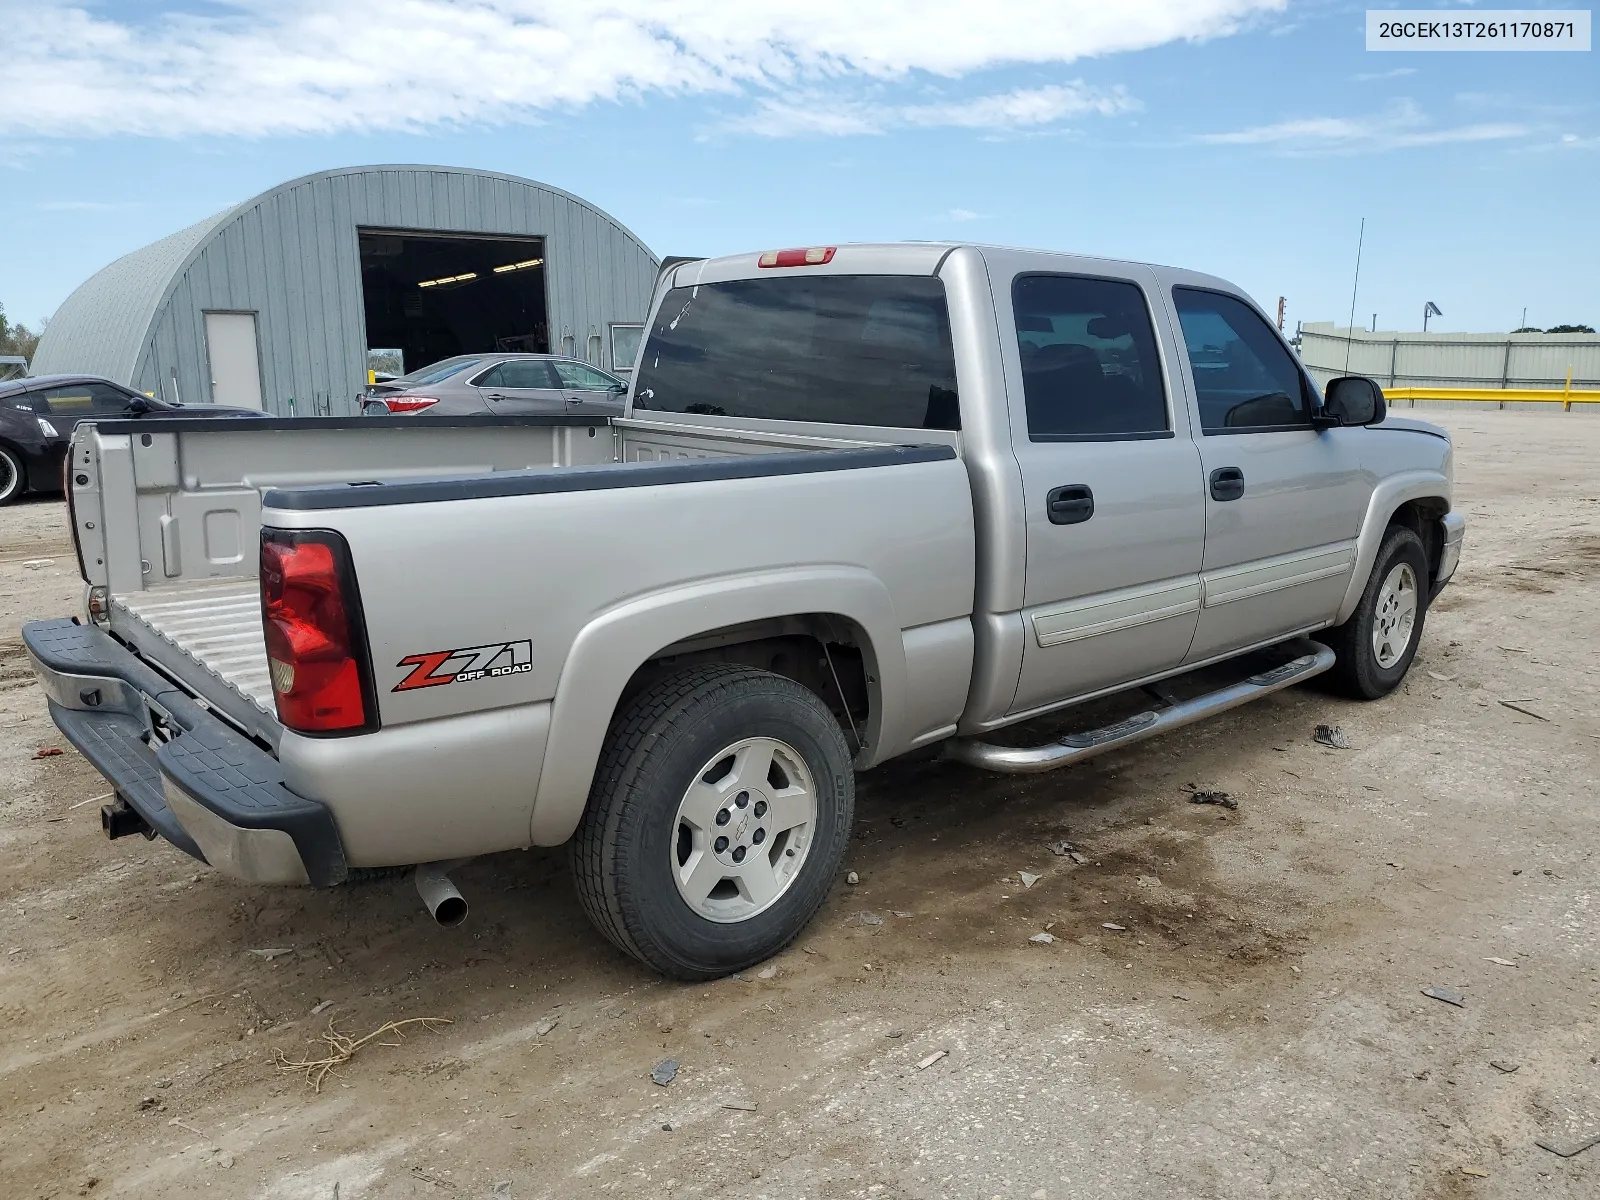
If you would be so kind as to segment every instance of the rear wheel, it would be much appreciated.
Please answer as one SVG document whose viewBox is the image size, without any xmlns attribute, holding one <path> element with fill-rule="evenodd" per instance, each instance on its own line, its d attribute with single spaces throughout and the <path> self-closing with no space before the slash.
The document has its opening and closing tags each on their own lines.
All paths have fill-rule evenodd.
<svg viewBox="0 0 1600 1200">
<path fill-rule="evenodd" d="M 0 505 L 11 503 L 22 496 L 26 490 L 26 474 L 20 457 L 8 447 L 0 446 Z"/>
<path fill-rule="evenodd" d="M 1338 655 L 1336 665 L 1328 678 L 1341 691 L 1358 699 L 1376 699 L 1388 694 L 1402 681 L 1413 660 L 1421 638 L 1427 606 L 1428 560 L 1422 541 L 1410 528 L 1390 527 L 1379 550 L 1366 589 L 1350 618 L 1326 639 Z"/>
<path fill-rule="evenodd" d="M 820 698 L 790 679 L 744 666 L 702 666 L 667 679 L 630 701 L 612 722 L 586 811 L 572 844 L 571 857 L 580 897 L 594 924 L 618 946 L 663 973 L 685 979 L 710 979 L 759 962 L 792 941 L 822 904 L 847 844 L 853 812 L 854 782 L 848 746 L 834 717 Z"/>
</svg>

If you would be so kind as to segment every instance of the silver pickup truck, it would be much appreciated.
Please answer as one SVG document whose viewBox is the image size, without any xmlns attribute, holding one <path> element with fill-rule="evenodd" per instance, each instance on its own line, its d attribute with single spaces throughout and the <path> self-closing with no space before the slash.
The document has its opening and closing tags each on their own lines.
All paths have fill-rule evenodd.
<svg viewBox="0 0 1600 1200">
<path fill-rule="evenodd" d="M 260 883 L 336 885 L 368 869 L 411 866 L 430 911 L 448 923 L 466 915 L 447 870 L 472 855 L 568 842 L 582 904 L 612 942 L 663 973 L 705 979 L 756 963 L 795 937 L 828 892 L 850 835 L 854 772 L 922 747 L 993 772 L 1041 772 L 1140 740 L 1326 672 L 1348 694 L 1375 700 L 1397 687 L 1415 655 L 1428 603 L 1455 570 L 1465 523 L 1451 508 L 1451 442 L 1441 429 L 1388 415 L 1376 384 L 1348 376 L 1319 394 L 1280 335 L 1244 294 L 1222 280 L 1182 270 L 988 246 L 910 244 L 822 247 L 677 263 L 663 271 L 625 412 L 616 418 L 256 421 L 247 428 L 177 417 L 82 426 L 72 444 L 69 502 L 87 592 L 83 617 L 30 623 L 23 633 L 56 723 L 117 790 L 101 817 L 109 834 L 157 834 L 224 873 Z M 1088 727 L 1029 746 L 1007 727 L 1090 700 Z"/>
</svg>

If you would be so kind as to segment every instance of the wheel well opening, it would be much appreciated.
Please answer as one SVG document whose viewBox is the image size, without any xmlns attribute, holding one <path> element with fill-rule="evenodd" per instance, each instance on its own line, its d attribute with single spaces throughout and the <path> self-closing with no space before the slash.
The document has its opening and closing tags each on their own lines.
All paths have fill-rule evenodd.
<svg viewBox="0 0 1600 1200">
<path fill-rule="evenodd" d="M 1450 508 L 1442 498 L 1423 498 L 1408 501 L 1399 506 L 1388 522 L 1389 527 L 1405 527 L 1415 532 L 1422 541 L 1428 559 L 1430 579 L 1436 575 L 1441 562 L 1443 550 L 1443 531 L 1440 525 L 1440 519 Z"/>
<path fill-rule="evenodd" d="M 873 713 L 876 678 L 869 641 L 856 622 L 834 614 L 801 614 L 732 626 L 707 632 L 663 648 L 637 669 L 623 690 L 619 705 L 662 679 L 685 668 L 711 662 L 746 665 L 791 679 L 821 697 L 859 750 L 864 743 Z"/>
</svg>

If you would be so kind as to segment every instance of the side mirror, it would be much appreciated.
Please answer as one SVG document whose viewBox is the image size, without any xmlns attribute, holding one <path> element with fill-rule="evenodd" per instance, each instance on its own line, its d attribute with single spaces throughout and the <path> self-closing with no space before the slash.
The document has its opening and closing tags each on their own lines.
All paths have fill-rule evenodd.
<svg viewBox="0 0 1600 1200">
<path fill-rule="evenodd" d="M 1323 413 L 1326 425 L 1361 426 L 1376 424 L 1386 417 L 1386 405 L 1382 391 L 1378 384 L 1370 378 L 1359 376 L 1344 376 L 1331 380 L 1325 390 Z"/>
<path fill-rule="evenodd" d="M 134 416 L 142 416 L 152 411 L 152 407 L 148 400 L 141 396 L 131 397 L 128 403 L 128 412 Z"/>
</svg>

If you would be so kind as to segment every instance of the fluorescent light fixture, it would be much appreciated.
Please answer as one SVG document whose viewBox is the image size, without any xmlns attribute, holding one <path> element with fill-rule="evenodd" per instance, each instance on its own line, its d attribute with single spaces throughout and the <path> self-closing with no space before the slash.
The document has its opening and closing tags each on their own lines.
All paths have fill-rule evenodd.
<svg viewBox="0 0 1600 1200">
<path fill-rule="evenodd" d="M 515 263 L 494 267 L 493 272 L 497 274 L 507 273 L 531 268 L 543 265 L 543 258 L 536 258 Z"/>
<path fill-rule="evenodd" d="M 417 286 L 421 288 L 427 288 L 449 284 L 471 281 L 479 277 L 475 271 L 452 276 L 419 282 Z"/>
</svg>

